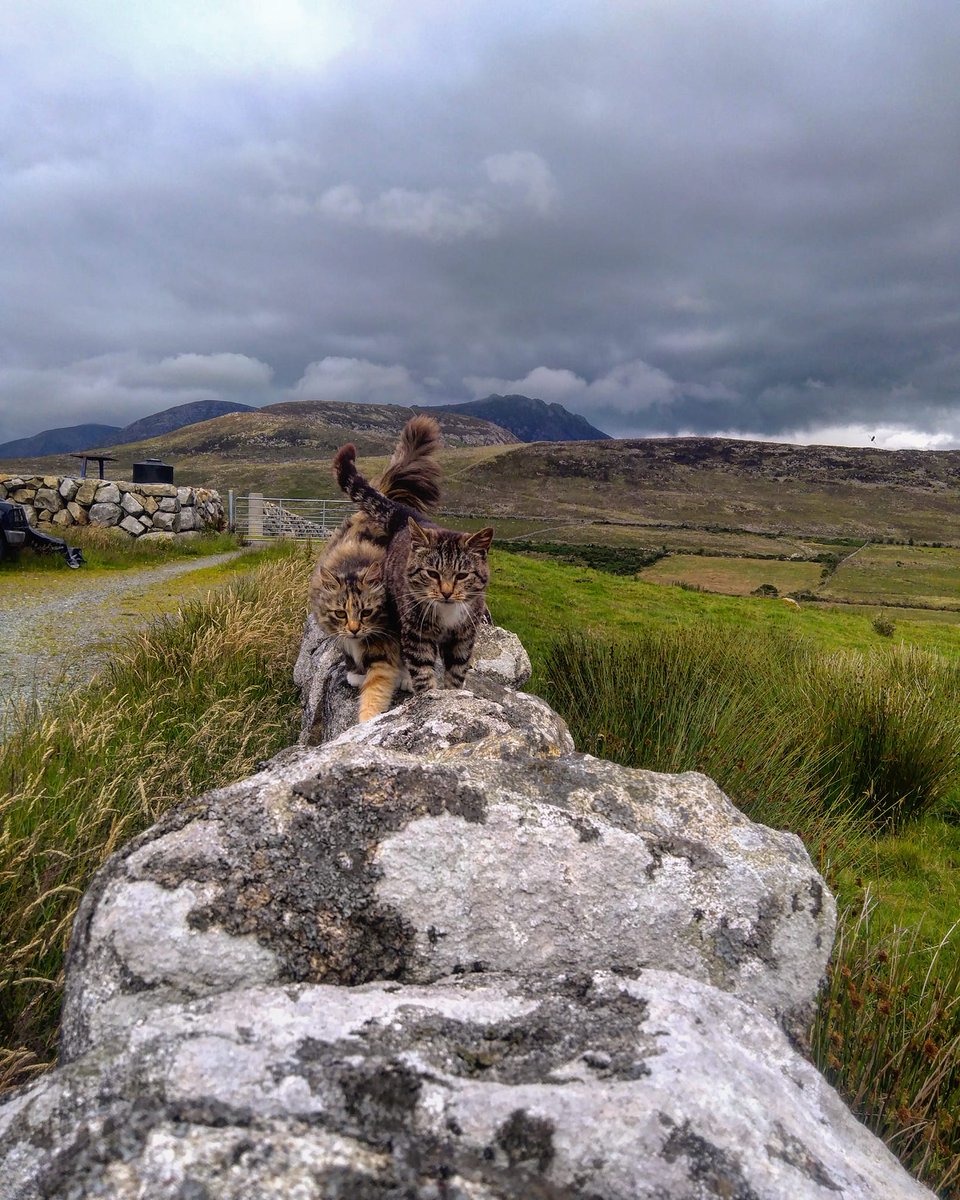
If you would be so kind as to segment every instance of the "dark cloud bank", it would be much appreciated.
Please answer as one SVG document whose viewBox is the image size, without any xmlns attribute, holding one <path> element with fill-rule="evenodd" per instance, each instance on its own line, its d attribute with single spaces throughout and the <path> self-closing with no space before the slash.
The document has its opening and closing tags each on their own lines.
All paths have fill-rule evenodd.
<svg viewBox="0 0 960 1200">
<path fill-rule="evenodd" d="M 355 6 L 230 4 L 131 6 L 39 2 L 16 15 L 2 51 L 0 235 L 4 309 L 0 324 L 0 441 L 81 420 L 121 424 L 169 405 L 212 396 L 257 404 L 296 397 L 431 403 L 521 391 L 565 404 L 614 434 L 707 433 L 921 445 L 960 445 L 960 92 L 955 85 L 960 9 L 954 2 L 681 0 L 567 5 L 373 3 Z"/>
</svg>

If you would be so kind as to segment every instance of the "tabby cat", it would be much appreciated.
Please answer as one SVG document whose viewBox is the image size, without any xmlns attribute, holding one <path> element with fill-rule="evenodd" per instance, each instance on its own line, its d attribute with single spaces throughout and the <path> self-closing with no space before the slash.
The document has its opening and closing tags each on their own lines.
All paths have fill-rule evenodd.
<svg viewBox="0 0 960 1200">
<path fill-rule="evenodd" d="M 359 720 L 364 721 L 386 710 L 403 675 L 396 617 L 385 586 L 384 561 L 389 532 L 377 518 L 362 511 L 351 516 L 334 535 L 317 563 L 309 588 L 309 605 L 321 629 L 336 637 L 349 667 L 347 681 L 360 689 Z M 388 468 L 380 480 L 380 488 L 392 502 L 402 503 L 405 510 L 421 514 L 439 499 L 439 466 L 433 457 L 439 445 L 439 427 L 435 419 L 419 415 L 406 423 Z"/>
<path fill-rule="evenodd" d="M 451 531 L 424 520 L 419 512 L 372 487 L 355 469 L 355 447 L 349 444 L 339 450 L 333 462 L 340 486 L 371 520 L 387 530 L 389 537 L 384 566 L 387 590 L 399 620 L 400 644 L 403 661 L 410 674 L 414 691 L 418 693 L 437 686 L 435 669 L 438 657 L 442 660 L 447 686 L 462 688 L 473 648 L 477 626 L 488 619 L 484 593 L 489 577 L 487 554 L 494 533 L 491 527 L 469 534 Z"/>
</svg>

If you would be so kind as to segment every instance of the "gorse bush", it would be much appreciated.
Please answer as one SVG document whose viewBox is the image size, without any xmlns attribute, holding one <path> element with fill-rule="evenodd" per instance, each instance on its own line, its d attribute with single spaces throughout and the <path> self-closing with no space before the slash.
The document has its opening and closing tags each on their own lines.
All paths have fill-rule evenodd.
<svg viewBox="0 0 960 1200">
<path fill-rule="evenodd" d="M 886 613 L 880 613 L 872 620 L 872 627 L 877 634 L 884 637 L 892 637 L 896 629 L 895 623 Z"/>
<path fill-rule="evenodd" d="M 665 556 L 667 550 L 659 548 L 640 548 L 605 546 L 589 543 L 580 544 L 522 540 L 514 541 L 508 539 L 497 542 L 497 549 L 513 553 L 548 555 L 558 558 L 565 563 L 582 565 L 616 575 L 632 575 L 655 563 Z"/>
<path fill-rule="evenodd" d="M 291 674 L 302 630 L 311 552 L 288 548 L 279 559 L 127 640 L 105 673 L 90 686 L 41 711 L 25 706 L 8 718 L 0 754 L 0 1020 L 5 1048 L 0 1054 L 0 1084 L 17 1081 L 52 1060 L 58 1020 L 63 957 L 78 900 L 105 857 L 177 802 L 250 773 L 257 763 L 294 739 L 300 709 Z"/>
</svg>

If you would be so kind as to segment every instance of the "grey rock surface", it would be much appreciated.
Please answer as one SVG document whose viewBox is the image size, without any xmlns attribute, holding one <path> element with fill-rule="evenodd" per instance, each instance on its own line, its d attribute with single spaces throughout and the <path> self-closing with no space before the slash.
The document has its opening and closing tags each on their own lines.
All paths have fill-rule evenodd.
<svg viewBox="0 0 960 1200">
<path fill-rule="evenodd" d="M 195 998 L 247 978 L 249 982 L 300 981 L 355 984 L 383 977 L 421 983 L 472 968 L 522 973 L 611 968 L 631 973 L 649 965 L 679 971 L 745 997 L 802 1038 L 832 942 L 836 908 L 798 838 L 753 824 L 703 775 L 667 776 L 625 768 L 575 753 L 565 724 L 543 701 L 485 679 L 485 695 L 441 690 L 415 698 L 319 747 L 284 755 L 260 774 L 178 809 L 111 859 L 82 903 L 73 940 L 63 1016 L 62 1054 L 73 1059 L 156 1003 Z"/>
<path fill-rule="evenodd" d="M 307 620 L 301 648 L 294 671 L 294 677 L 303 697 L 302 743 L 315 746 L 338 736 L 357 723 L 358 691 L 347 682 L 345 665 L 335 640 L 323 633 L 311 614 Z M 478 629 L 471 667 L 468 673 L 466 686 L 474 690 L 482 687 L 478 680 L 492 680 L 513 688 L 520 688 L 529 680 L 531 672 L 530 659 L 516 634 L 493 625 L 483 625 Z M 394 699 L 394 709 L 408 698 L 409 693 L 398 691 Z"/>
<path fill-rule="evenodd" d="M 0 1102 L 0 1200 L 81 1197 L 164 1200 L 328 1200 L 707 1200 L 905 1200 L 928 1196 L 798 1052 L 833 938 L 834 902 L 797 838 L 751 823 L 706 776 L 637 772 L 576 753 L 563 721 L 542 701 L 501 682 L 522 673 L 520 658 L 494 630 L 465 689 L 411 697 L 363 726 L 338 716 L 339 734 L 315 714 L 334 695 L 350 695 L 326 644 L 308 633 L 296 672 L 308 702 L 305 730 L 324 744 L 289 747 L 250 778 L 182 805 L 109 859 L 80 905 L 69 955 L 59 1068 Z"/>
<path fill-rule="evenodd" d="M 728 1197 L 744 1200 L 916 1200 L 929 1195 L 849 1113 L 834 1092 L 763 1014 L 723 992 L 672 973 L 649 970 L 632 977 L 582 972 L 536 978 L 470 974 L 424 987 L 377 982 L 355 988 L 315 985 L 240 988 L 194 1001 L 164 1005 L 99 1045 L 82 1060 L 25 1090 L 0 1107 L 0 1145 L 7 1147 L 0 1182 L 2 1200 L 93 1195 L 115 1200 L 272 1197 L 417 1198 L 676 1200 Z"/>
</svg>

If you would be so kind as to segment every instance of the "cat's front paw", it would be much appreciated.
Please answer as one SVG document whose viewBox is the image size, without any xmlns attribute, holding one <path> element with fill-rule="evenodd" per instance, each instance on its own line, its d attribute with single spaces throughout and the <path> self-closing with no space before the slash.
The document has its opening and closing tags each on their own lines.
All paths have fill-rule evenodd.
<svg viewBox="0 0 960 1200">
<path fill-rule="evenodd" d="M 465 683 L 465 677 L 453 675 L 448 670 L 444 676 L 444 687 L 447 689 L 458 690 L 463 688 Z"/>
<path fill-rule="evenodd" d="M 366 679 L 366 674 L 352 671 L 346 671 L 346 680 L 353 688 L 360 688 Z"/>
</svg>

